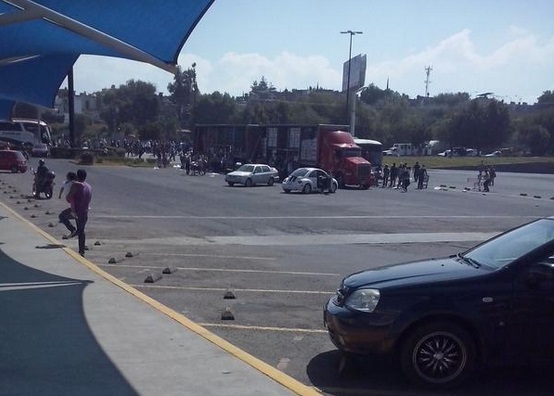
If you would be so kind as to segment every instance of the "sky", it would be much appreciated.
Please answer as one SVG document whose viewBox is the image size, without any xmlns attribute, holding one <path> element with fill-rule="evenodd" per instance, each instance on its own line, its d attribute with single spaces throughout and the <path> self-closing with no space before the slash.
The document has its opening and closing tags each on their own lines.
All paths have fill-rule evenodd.
<svg viewBox="0 0 554 396">
<path fill-rule="evenodd" d="M 388 80 L 390 89 L 414 98 L 426 94 L 426 68 L 430 66 L 428 90 L 430 96 L 446 93 L 468 92 L 472 97 L 487 92 L 500 101 L 534 103 L 544 91 L 554 89 L 554 1 L 550 0 L 301 0 L 215 0 L 186 41 L 177 61 L 184 71 L 195 62 L 200 93 L 206 94 L 217 91 L 235 96 L 249 92 L 253 82 L 263 78 L 279 91 L 314 87 L 341 90 L 343 63 L 349 59 L 350 35 L 340 33 L 348 30 L 364 32 L 352 37 L 352 57 L 361 54 L 367 55 L 366 85 L 373 84 L 385 90 Z M 143 63 L 106 57 L 82 56 L 74 66 L 74 85 L 77 93 L 90 92 L 124 84 L 131 79 L 149 82 L 155 85 L 158 92 L 167 93 L 167 85 L 173 81 L 173 74 Z"/>
</svg>

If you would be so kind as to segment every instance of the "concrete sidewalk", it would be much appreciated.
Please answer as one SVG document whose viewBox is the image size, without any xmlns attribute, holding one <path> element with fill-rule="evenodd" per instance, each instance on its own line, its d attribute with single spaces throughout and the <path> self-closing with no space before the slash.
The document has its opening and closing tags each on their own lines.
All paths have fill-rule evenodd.
<svg viewBox="0 0 554 396">
<path fill-rule="evenodd" d="M 111 276 L 17 214 L 4 204 L 0 203 L 0 363 L 0 395 L 197 395 L 320 395 L 317 391 L 301 383 L 234 346 L 179 314 Z"/>
</svg>

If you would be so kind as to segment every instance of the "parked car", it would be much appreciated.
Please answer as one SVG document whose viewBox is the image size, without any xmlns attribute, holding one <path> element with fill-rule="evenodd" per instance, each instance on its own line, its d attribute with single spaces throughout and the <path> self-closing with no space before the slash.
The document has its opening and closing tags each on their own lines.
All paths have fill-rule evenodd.
<svg viewBox="0 0 554 396">
<path fill-rule="evenodd" d="M 306 194 L 313 192 L 321 192 L 325 190 L 329 191 L 331 193 L 335 193 L 338 188 L 338 181 L 323 170 L 318 168 L 298 168 L 282 181 L 282 187 L 285 193 L 289 193 L 292 191 L 299 191 Z"/>
<path fill-rule="evenodd" d="M 343 280 L 335 296 L 328 301 L 324 310 L 324 321 L 330 337 L 336 347 L 348 354 L 363 354 L 395 357 L 406 376 L 415 383 L 436 388 L 445 388 L 460 384 L 477 365 L 554 361 L 554 217 L 550 217 L 537 220 L 504 233 L 462 253 L 443 258 L 424 260 L 372 269 L 352 274 Z"/>
<path fill-rule="evenodd" d="M 48 145 L 43 143 L 37 143 L 32 146 L 31 151 L 31 155 L 34 157 L 49 157 L 50 155 L 50 150 Z"/>
<path fill-rule="evenodd" d="M 15 150 L 0 150 L 0 170 L 7 170 L 15 173 L 19 172 L 24 173 L 27 171 L 27 163 L 26 159 L 23 154 L 19 151 Z"/>
<path fill-rule="evenodd" d="M 253 186 L 257 184 L 263 184 L 271 186 L 279 179 L 278 170 L 275 168 L 265 164 L 244 164 L 236 170 L 225 175 L 225 180 L 231 187 L 237 184 L 242 184 L 247 187 Z"/>
<path fill-rule="evenodd" d="M 485 157 L 491 157 L 502 156 L 502 152 L 500 150 L 496 150 L 490 153 L 486 154 L 485 153 Z"/>
</svg>

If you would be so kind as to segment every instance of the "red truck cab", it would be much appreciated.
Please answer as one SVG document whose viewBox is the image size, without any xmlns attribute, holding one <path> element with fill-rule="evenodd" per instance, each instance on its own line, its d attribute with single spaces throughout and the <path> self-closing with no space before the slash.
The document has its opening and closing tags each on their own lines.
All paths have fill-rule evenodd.
<svg viewBox="0 0 554 396">
<path fill-rule="evenodd" d="M 341 189 L 348 185 L 358 186 L 362 189 L 368 189 L 372 182 L 371 163 L 362 157 L 361 148 L 355 144 L 353 137 L 349 132 L 338 130 L 329 131 L 320 129 L 318 138 L 319 142 L 318 149 L 318 157 L 320 166 L 331 173 L 337 180 Z"/>
</svg>

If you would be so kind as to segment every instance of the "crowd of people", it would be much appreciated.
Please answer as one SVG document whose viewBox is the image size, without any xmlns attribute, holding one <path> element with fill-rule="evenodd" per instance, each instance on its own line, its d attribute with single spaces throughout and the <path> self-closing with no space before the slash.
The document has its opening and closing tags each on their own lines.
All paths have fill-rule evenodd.
<svg viewBox="0 0 554 396">
<path fill-rule="evenodd" d="M 410 167 L 405 163 L 401 163 L 397 166 L 395 162 L 390 167 L 387 163 L 381 171 L 382 177 L 381 188 L 394 188 L 399 189 L 403 192 L 407 192 L 413 176 L 414 183 L 417 183 L 417 189 L 422 189 L 427 187 L 428 175 L 425 165 L 421 165 L 417 161 L 414 166 Z"/>
</svg>

